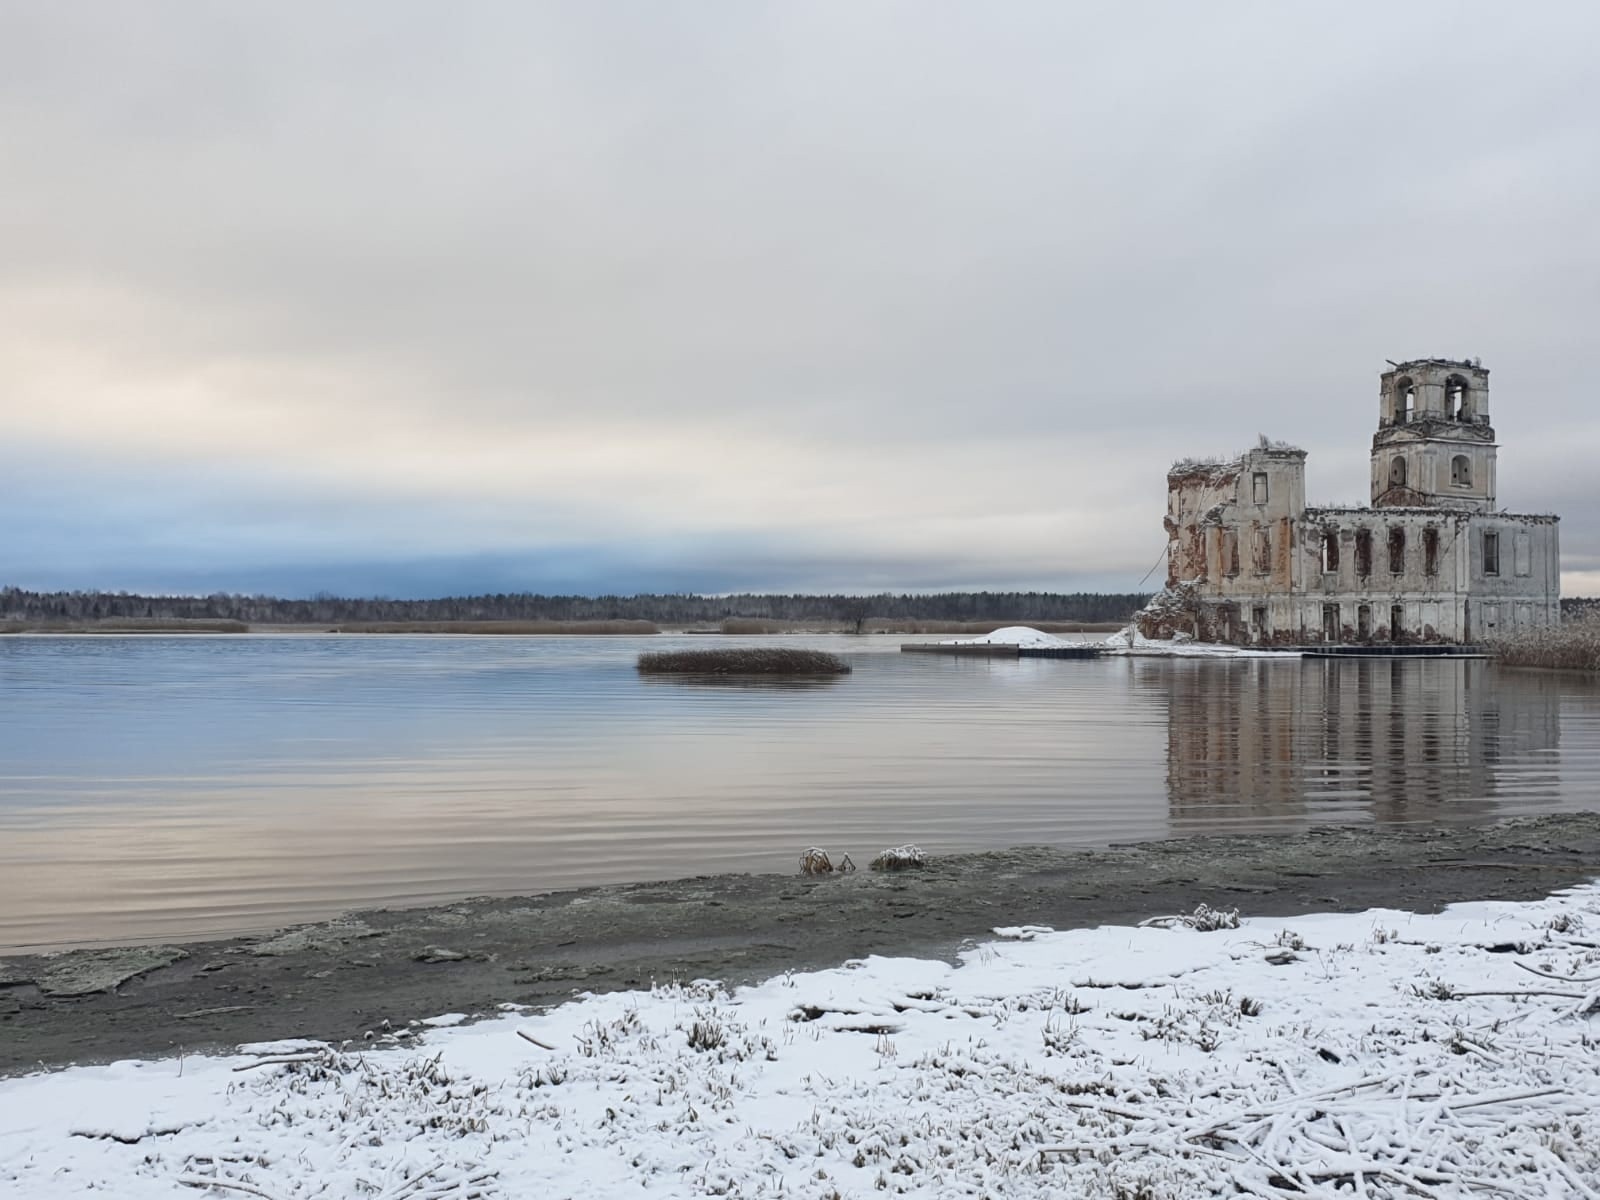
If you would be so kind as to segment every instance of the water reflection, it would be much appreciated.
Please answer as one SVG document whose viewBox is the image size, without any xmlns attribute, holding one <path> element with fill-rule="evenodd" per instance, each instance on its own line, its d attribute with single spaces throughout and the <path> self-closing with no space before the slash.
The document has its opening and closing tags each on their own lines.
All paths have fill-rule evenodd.
<svg viewBox="0 0 1600 1200">
<path fill-rule="evenodd" d="M 728 675 L 688 673 L 651 673 L 638 676 L 645 686 L 676 687 L 701 687 L 756 691 L 803 691 L 833 687 L 849 678 L 848 674 L 795 676 L 769 675 Z"/>
<path fill-rule="evenodd" d="M 1485 819 L 1497 813 L 1506 800 L 1556 802 L 1562 793 L 1559 760 L 1562 696 L 1572 691 L 1572 682 L 1544 673 L 1500 671 L 1483 661 L 1309 659 L 1299 663 L 1258 660 L 1180 665 L 1142 673 L 1144 686 L 1162 691 L 1168 709 L 1167 788 L 1175 834 L 1212 826 L 1225 814 L 1257 822 L 1369 820 L 1388 822 Z"/>
<path fill-rule="evenodd" d="M 344 909 L 723 871 L 790 871 L 806 844 L 861 856 L 911 840 L 935 854 L 1026 844 L 1084 846 L 1188 834 L 1294 830 L 1315 822 L 1454 820 L 1592 806 L 1600 789 L 1600 686 L 1569 676 L 1494 671 L 1484 663 L 970 659 L 898 654 L 895 639 L 820 637 L 760 640 L 847 654 L 851 676 L 762 686 L 637 675 L 639 651 L 704 646 L 703 638 L 300 638 L 0 639 L 0 954 L 24 945 L 219 935 L 319 918 Z"/>
</svg>

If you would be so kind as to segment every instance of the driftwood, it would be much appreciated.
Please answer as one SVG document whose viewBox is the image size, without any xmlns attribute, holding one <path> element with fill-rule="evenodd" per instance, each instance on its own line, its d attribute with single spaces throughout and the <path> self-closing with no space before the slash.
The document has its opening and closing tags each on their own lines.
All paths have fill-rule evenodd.
<svg viewBox="0 0 1600 1200">
<path fill-rule="evenodd" d="M 546 1050 L 555 1051 L 556 1047 L 539 1039 L 523 1030 L 517 1030 L 517 1035 L 524 1040 Z"/>
</svg>

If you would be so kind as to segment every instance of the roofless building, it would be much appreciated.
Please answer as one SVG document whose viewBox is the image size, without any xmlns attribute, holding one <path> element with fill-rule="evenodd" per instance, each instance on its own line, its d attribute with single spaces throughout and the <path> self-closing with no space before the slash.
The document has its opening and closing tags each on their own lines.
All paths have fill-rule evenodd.
<svg viewBox="0 0 1600 1200">
<path fill-rule="evenodd" d="M 1371 507 L 1306 507 L 1303 450 L 1266 440 L 1231 462 L 1180 460 L 1168 474 L 1168 587 L 1139 616 L 1140 632 L 1156 638 L 1184 631 L 1202 640 L 1239 644 L 1398 643 L 1475 643 L 1509 631 L 1559 622 L 1558 516 L 1496 512 L 1496 439 L 1490 417 L 1488 371 L 1475 362 L 1428 358 L 1401 363 L 1381 376 L 1378 427 L 1371 446 Z"/>
</svg>

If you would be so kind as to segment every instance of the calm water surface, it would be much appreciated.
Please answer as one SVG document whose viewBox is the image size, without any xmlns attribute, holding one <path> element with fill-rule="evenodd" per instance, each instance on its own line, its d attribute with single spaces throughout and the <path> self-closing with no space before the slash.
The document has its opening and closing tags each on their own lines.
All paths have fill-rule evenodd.
<svg viewBox="0 0 1600 1200">
<path fill-rule="evenodd" d="M 18 637 L 0 639 L 0 952 L 68 944 L 232 934 L 322 917 L 343 909 L 725 871 L 787 871 L 810 843 L 863 860 L 885 845 L 914 840 L 933 853 L 1031 843 L 1085 845 L 1212 832 L 1294 830 L 1316 823 L 1457 821 L 1594 807 L 1600 794 L 1600 687 L 1581 677 L 1497 670 L 1484 662 L 1110 659 L 1092 662 L 971 660 L 899 654 L 895 638 L 765 638 L 759 644 L 817 645 L 847 654 L 856 670 L 841 680 L 803 686 L 718 686 L 639 678 L 632 665 L 640 650 L 727 644 L 728 638 Z"/>
</svg>

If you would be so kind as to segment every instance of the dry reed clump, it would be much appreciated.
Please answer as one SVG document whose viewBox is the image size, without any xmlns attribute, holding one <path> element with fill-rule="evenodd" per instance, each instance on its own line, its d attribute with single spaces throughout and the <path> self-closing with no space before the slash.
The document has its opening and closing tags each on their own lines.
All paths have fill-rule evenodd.
<svg viewBox="0 0 1600 1200">
<path fill-rule="evenodd" d="M 1139 923 L 1139 927 L 1169 928 L 1182 926 L 1204 932 L 1239 928 L 1240 921 L 1238 909 L 1215 909 L 1201 902 L 1192 914 L 1179 914 L 1149 918 Z"/>
<path fill-rule="evenodd" d="M 1523 630 L 1490 643 L 1489 648 L 1501 664 L 1515 666 L 1600 671 L 1600 613 L 1590 612 L 1574 620 L 1567 621 L 1555 626 Z"/>
<path fill-rule="evenodd" d="M 683 651 L 667 651 L 643 654 L 638 659 L 637 670 L 643 674 L 790 676 L 833 676 L 850 673 L 851 667 L 841 658 L 827 652 L 797 649 L 730 648 L 726 649 Z"/>
<path fill-rule="evenodd" d="M 896 871 L 923 867 L 926 863 L 925 853 L 913 843 L 882 850 L 869 864 L 870 869 Z"/>
<path fill-rule="evenodd" d="M 818 875 L 854 871 L 855 865 L 849 854 L 845 853 L 837 867 L 833 864 L 829 855 L 823 848 L 813 846 L 806 849 L 800 859 L 801 873 L 805 875 Z"/>
</svg>

